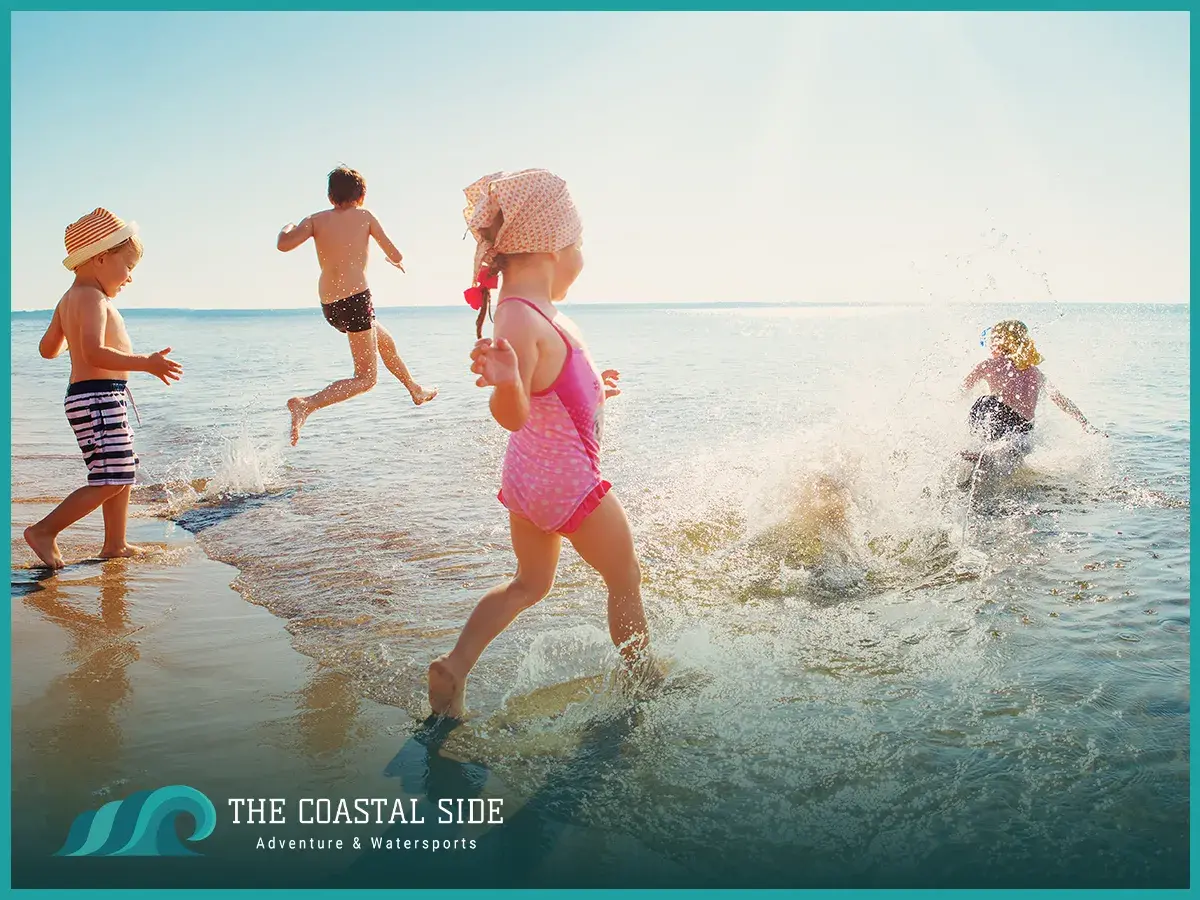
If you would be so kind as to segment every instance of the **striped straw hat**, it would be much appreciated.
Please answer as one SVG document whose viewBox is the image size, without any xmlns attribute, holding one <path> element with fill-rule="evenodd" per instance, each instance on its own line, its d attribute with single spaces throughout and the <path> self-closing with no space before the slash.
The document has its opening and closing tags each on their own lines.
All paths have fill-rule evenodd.
<svg viewBox="0 0 1200 900">
<path fill-rule="evenodd" d="M 136 222 L 125 222 L 106 209 L 98 208 L 68 226 L 65 232 L 65 247 L 68 255 L 62 262 L 68 270 L 74 271 L 81 264 L 103 252 L 117 246 L 136 234 L 138 230 Z"/>
</svg>

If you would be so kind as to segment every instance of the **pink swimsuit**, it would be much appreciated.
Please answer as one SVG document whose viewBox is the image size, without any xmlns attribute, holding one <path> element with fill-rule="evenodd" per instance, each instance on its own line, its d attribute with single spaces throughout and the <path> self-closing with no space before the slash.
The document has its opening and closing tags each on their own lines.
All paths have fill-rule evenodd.
<svg viewBox="0 0 1200 900">
<path fill-rule="evenodd" d="M 1010 359 L 1002 357 L 993 357 L 984 361 L 978 368 L 981 377 L 987 381 L 989 389 L 1004 403 L 1029 422 L 1034 419 L 1037 404 L 1044 377 L 1038 368 L 1032 365 L 1020 370 Z"/>
<path fill-rule="evenodd" d="M 599 454 L 603 422 L 604 388 L 602 379 L 584 350 L 574 346 L 565 333 L 533 303 L 513 296 L 504 300 L 524 303 L 546 318 L 565 343 L 568 353 L 560 373 L 549 388 L 530 394 L 530 416 L 521 430 L 511 433 L 504 461 L 499 499 L 509 510 L 525 518 L 545 532 L 568 534 L 576 530 L 609 491 L 611 484 L 600 477 Z"/>
</svg>

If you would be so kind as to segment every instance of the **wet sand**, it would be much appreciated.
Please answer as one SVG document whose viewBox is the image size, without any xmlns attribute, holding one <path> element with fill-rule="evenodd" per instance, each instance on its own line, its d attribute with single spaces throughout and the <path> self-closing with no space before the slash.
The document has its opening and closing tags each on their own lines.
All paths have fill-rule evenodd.
<svg viewBox="0 0 1200 900">
<path fill-rule="evenodd" d="M 130 540 L 152 549 L 141 560 L 88 560 L 101 544 L 102 522 L 99 512 L 68 532 L 59 543 L 68 566 L 54 575 L 40 568 L 20 535 L 25 524 L 43 516 L 50 506 L 18 502 L 12 506 L 12 720 L 14 844 L 26 845 L 43 858 L 60 847 L 76 814 L 137 791 L 177 783 L 198 786 L 213 799 L 222 825 L 228 820 L 225 797 L 259 796 L 258 785 L 293 783 L 312 791 L 312 796 L 337 796 L 342 786 L 371 784 L 397 795 L 399 784 L 384 779 L 383 767 L 409 735 L 414 723 L 401 711 L 361 699 L 347 679 L 295 651 L 281 619 L 247 602 L 230 587 L 237 570 L 206 558 L 189 533 L 159 519 L 130 518 Z M 209 843 L 230 837 L 230 829 L 219 827 Z"/>
<path fill-rule="evenodd" d="M 425 797 L 434 778 L 471 796 L 505 795 L 505 816 L 517 828 L 502 838 L 542 847 L 519 868 L 524 883 L 606 883 L 617 865 L 651 858 L 631 840 L 561 824 L 535 804 L 514 820 L 526 804 L 478 766 L 468 762 L 474 742 L 469 726 L 433 749 L 412 737 L 419 726 L 405 711 L 364 699 L 349 678 L 295 651 L 283 620 L 248 602 L 231 587 L 238 570 L 207 558 L 189 533 L 134 506 L 128 538 L 151 552 L 136 560 L 97 560 L 103 524 L 98 512 L 59 539 L 67 567 L 53 574 L 41 567 L 20 536 L 24 527 L 50 510 L 43 502 L 12 504 L 12 706 L 14 887 L 82 886 L 97 873 L 54 858 L 77 814 L 139 791 L 175 784 L 190 784 L 206 793 L 217 808 L 218 827 L 202 846 L 205 855 L 245 861 L 258 838 L 427 837 L 386 825 L 316 828 L 297 822 L 295 797 Z M 283 880 L 294 885 L 347 878 L 388 885 L 398 875 L 431 883 L 445 880 L 448 860 L 348 850 L 288 853 Z M 292 796 L 289 823 L 278 827 L 232 826 L 228 798 L 286 795 Z M 280 857 L 257 869 L 244 863 L 194 873 L 199 883 L 280 884 Z M 458 873 L 476 886 L 489 886 L 496 861 L 494 853 L 471 855 L 481 867 Z M 675 869 L 657 858 L 652 864 L 659 882 Z M 580 858 L 591 859 L 595 871 L 582 871 Z M 159 883 L 178 886 L 178 872 Z"/>
</svg>

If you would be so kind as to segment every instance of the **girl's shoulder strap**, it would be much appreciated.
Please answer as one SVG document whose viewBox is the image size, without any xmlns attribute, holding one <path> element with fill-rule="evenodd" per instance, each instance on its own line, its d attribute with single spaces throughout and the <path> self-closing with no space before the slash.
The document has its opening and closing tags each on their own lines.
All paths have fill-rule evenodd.
<svg viewBox="0 0 1200 900">
<path fill-rule="evenodd" d="M 532 309 L 553 325 L 554 324 L 548 316 L 534 303 L 522 297 L 512 296 L 504 298 L 497 303 L 497 309 L 504 304 L 510 302 L 518 302 Z"/>
<path fill-rule="evenodd" d="M 531 301 L 521 297 L 509 296 L 497 303 L 497 309 L 506 302 L 519 302 L 529 307 L 539 314 L 556 332 L 563 341 L 567 348 L 569 356 L 574 350 L 574 346 L 565 333 L 544 311 Z"/>
</svg>

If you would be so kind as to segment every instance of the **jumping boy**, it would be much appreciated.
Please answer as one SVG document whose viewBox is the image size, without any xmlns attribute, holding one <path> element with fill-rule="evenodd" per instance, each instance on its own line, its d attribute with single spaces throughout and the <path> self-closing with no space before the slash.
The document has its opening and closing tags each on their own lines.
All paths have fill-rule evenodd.
<svg viewBox="0 0 1200 900">
<path fill-rule="evenodd" d="M 74 491 L 45 518 L 24 530 L 24 539 L 41 561 L 50 568 L 61 568 L 65 564 L 56 542 L 61 531 L 103 506 L 104 540 L 100 558 L 130 557 L 142 550 L 125 542 L 130 494 L 139 461 L 134 451 L 126 405 L 128 376 L 132 370 L 151 373 L 168 385 L 182 376 L 182 365 L 168 357 L 170 347 L 149 355 L 134 353 L 123 319 L 111 300 L 132 280 L 132 273 L 144 250 L 136 235 L 137 223 L 127 223 L 100 207 L 66 228 L 64 266 L 75 274 L 75 281 L 58 303 L 38 349 L 42 357 L 53 360 L 67 348 L 71 361 L 70 381 L 64 407 L 88 469 L 87 485 Z"/>
<path fill-rule="evenodd" d="M 289 224 L 278 234 L 277 249 L 287 253 L 313 237 L 321 270 L 319 294 L 325 318 L 331 326 L 347 335 L 354 363 L 354 376 L 334 382 L 312 396 L 291 398 L 287 404 L 291 417 L 291 444 L 296 445 L 306 418 L 313 412 L 371 390 L 377 382 L 377 357 L 381 357 L 388 370 L 408 389 L 414 403 L 419 406 L 437 396 L 437 389 L 426 390 L 414 381 L 398 353 L 394 339 L 382 325 L 377 324 L 365 273 L 370 238 L 374 238 L 389 262 L 403 272 L 402 255 L 383 230 L 376 217 L 362 206 L 366 191 L 365 179 L 358 172 L 341 166 L 328 175 L 328 198 L 333 208 L 309 215 L 297 226 Z"/>
</svg>

